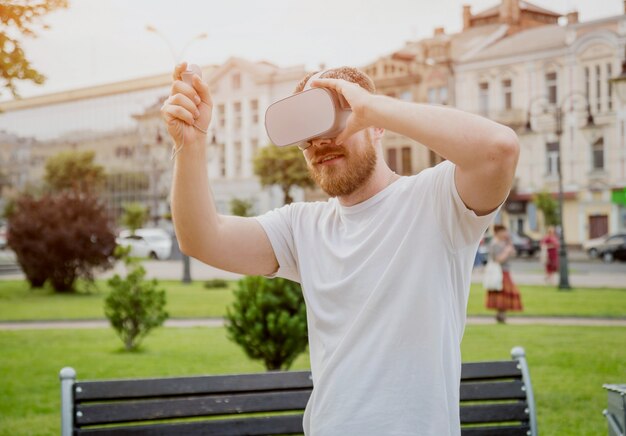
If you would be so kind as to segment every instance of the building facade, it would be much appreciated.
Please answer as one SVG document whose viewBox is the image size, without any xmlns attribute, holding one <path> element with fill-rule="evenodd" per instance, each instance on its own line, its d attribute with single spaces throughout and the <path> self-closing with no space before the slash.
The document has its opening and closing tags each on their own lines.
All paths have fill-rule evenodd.
<svg viewBox="0 0 626 436">
<path fill-rule="evenodd" d="M 608 233 L 626 230 L 626 205 L 620 204 L 614 192 L 622 191 L 626 183 L 623 103 L 617 99 L 608 80 L 618 75 L 626 41 L 626 14 L 587 22 L 579 22 L 575 11 L 558 20 L 558 14 L 535 7 L 526 2 L 504 1 L 513 11 L 508 21 L 502 17 L 502 7 L 477 15 L 487 23 L 493 23 L 496 15 L 503 36 L 473 52 L 469 52 L 455 63 L 456 103 L 458 108 L 480 114 L 512 127 L 520 137 L 521 151 L 514 189 L 505 206 L 505 222 L 516 231 L 541 234 L 544 226 L 532 200 L 539 192 L 547 192 L 556 197 L 558 190 L 558 160 L 561 160 L 564 197 L 563 225 L 567 244 L 575 244 Z M 524 6 L 529 15 L 542 18 L 530 25 L 524 22 Z M 509 22 L 516 16 L 521 18 L 515 23 Z"/>
</svg>

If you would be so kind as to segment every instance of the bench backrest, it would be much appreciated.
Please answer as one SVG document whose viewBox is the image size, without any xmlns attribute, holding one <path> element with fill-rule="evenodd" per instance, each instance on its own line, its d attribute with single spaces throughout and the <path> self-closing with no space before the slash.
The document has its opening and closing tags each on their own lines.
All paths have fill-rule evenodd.
<svg viewBox="0 0 626 436">
<path fill-rule="evenodd" d="M 310 372 L 276 372 L 253 374 L 124 380 L 75 381 L 75 372 L 69 367 L 61 371 L 63 410 L 63 436 L 78 435 L 259 435 L 302 434 L 302 414 L 313 387 Z M 523 350 L 519 347 L 514 350 L 514 360 L 463 364 L 460 395 L 461 401 L 460 412 L 463 436 L 506 434 L 511 435 L 536 434 L 533 397 Z"/>
</svg>

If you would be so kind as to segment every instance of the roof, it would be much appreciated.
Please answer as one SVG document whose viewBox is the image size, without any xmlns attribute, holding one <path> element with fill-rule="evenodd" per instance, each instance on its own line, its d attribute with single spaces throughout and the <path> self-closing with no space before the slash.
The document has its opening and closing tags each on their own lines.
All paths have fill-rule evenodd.
<svg viewBox="0 0 626 436">
<path fill-rule="evenodd" d="M 523 1 L 519 1 L 519 6 L 521 11 L 527 11 L 555 17 L 560 17 L 562 14 L 546 9 L 528 2 L 521 0 Z M 500 15 L 500 5 L 496 5 L 485 10 L 479 13 L 472 15 L 472 18 L 484 18 L 488 17 Z"/>
</svg>

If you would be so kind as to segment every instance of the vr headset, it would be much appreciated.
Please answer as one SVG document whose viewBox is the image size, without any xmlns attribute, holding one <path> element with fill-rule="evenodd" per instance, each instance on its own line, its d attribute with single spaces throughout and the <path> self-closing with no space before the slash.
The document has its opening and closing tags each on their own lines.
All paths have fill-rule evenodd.
<svg viewBox="0 0 626 436">
<path fill-rule="evenodd" d="M 297 144 L 303 151 L 311 144 L 306 141 L 323 138 L 334 138 L 344 129 L 351 110 L 347 102 L 334 91 L 324 88 L 311 88 L 310 83 L 324 74 L 327 70 L 316 73 L 308 80 L 302 92 L 297 93 L 273 103 L 267 109 L 265 115 L 265 125 L 267 133 L 272 142 L 279 147 Z"/>
</svg>

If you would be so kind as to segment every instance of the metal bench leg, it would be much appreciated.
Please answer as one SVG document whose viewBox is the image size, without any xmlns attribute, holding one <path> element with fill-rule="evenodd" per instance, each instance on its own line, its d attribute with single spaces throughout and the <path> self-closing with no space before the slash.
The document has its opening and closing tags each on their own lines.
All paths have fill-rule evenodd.
<svg viewBox="0 0 626 436">
<path fill-rule="evenodd" d="M 535 403 L 530 376 L 528 365 L 525 356 L 525 351 L 523 347 L 516 346 L 511 351 L 512 358 L 518 362 L 523 377 L 524 385 L 526 392 L 528 407 L 530 427 L 531 428 L 530 435 L 533 436 L 538 436 L 537 421 L 536 416 Z"/>
<path fill-rule="evenodd" d="M 61 382 L 61 436 L 72 436 L 73 434 L 74 423 L 73 396 L 73 388 L 76 378 L 76 371 L 70 367 L 66 367 L 61 370 L 59 375 Z"/>
</svg>

